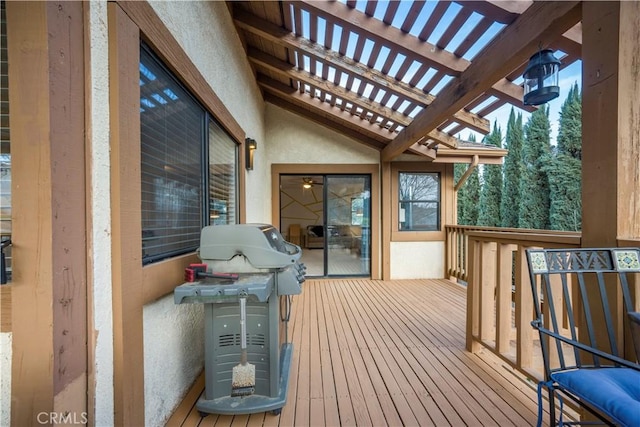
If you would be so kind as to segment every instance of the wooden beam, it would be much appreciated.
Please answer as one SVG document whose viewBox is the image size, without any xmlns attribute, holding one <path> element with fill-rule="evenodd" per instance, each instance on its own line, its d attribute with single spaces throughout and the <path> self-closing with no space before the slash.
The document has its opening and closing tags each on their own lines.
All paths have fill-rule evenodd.
<svg viewBox="0 0 640 427">
<path fill-rule="evenodd" d="M 415 118 L 411 125 L 403 129 L 397 137 L 383 151 L 382 156 L 385 161 L 389 161 L 401 153 L 423 135 L 434 129 L 452 114 L 480 95 L 502 78 L 507 73 L 525 61 L 543 45 L 569 29 L 581 19 L 581 3 L 576 1 L 566 1 L 564 2 L 536 2 L 511 25 L 503 30 L 483 51 L 476 61 L 458 78 L 454 79 L 442 90 L 434 103 Z M 505 56 L 505 52 L 510 52 L 510 56 Z"/>
<path fill-rule="evenodd" d="M 424 41 L 419 38 L 403 32 L 399 29 L 389 26 L 374 18 L 369 17 L 355 9 L 351 9 L 337 2 L 318 2 L 306 0 L 300 0 L 293 4 L 311 13 L 316 14 L 355 32 L 387 47 L 393 52 L 400 52 L 408 58 L 424 63 L 430 64 L 447 75 L 458 76 L 471 65 L 471 62 L 463 58 L 459 58 L 448 52 Z M 517 65 L 525 63 L 529 58 L 528 57 Z M 521 99 L 517 106 L 521 107 Z"/>
<path fill-rule="evenodd" d="M 317 2 L 302 0 L 294 2 L 284 1 L 285 5 L 291 3 L 296 7 L 315 15 L 320 16 L 342 27 L 368 38 L 376 43 L 380 43 L 388 47 L 395 52 L 400 52 L 408 58 L 421 61 L 425 61 L 439 69 L 444 69 L 447 74 L 458 75 L 467 67 L 467 61 L 457 57 L 451 53 L 432 44 L 423 41 L 400 30 L 390 26 L 375 18 L 369 17 L 355 9 L 351 9 L 338 2 Z"/>
<path fill-rule="evenodd" d="M 466 181 L 471 174 L 472 174 L 479 162 L 479 157 L 478 155 L 474 155 L 471 163 L 467 169 L 456 184 L 455 185 L 454 190 L 457 192 Z"/>
<path fill-rule="evenodd" d="M 254 48 L 249 48 L 247 54 L 250 61 L 258 66 L 281 76 L 307 83 L 316 87 L 355 105 L 384 117 L 391 121 L 397 122 L 403 126 L 409 125 L 412 121 L 409 117 L 399 113 L 372 101 L 364 96 L 359 96 L 354 92 L 307 72 L 258 50 Z"/>
<path fill-rule="evenodd" d="M 333 68 L 340 72 L 350 75 L 357 75 L 362 82 L 391 93 L 424 108 L 431 104 L 436 97 L 421 90 L 366 66 L 338 53 L 317 44 L 296 36 L 288 31 L 259 18 L 241 9 L 237 8 L 234 14 L 234 19 L 237 27 L 243 30 L 286 48 L 291 49 Z M 462 125 L 483 134 L 489 134 L 490 124 L 488 120 L 466 110 L 462 109 L 452 116 Z M 505 95 L 515 94 L 511 99 L 521 102 L 523 89 L 519 86 L 512 83 Z M 505 85 L 500 85 L 499 91 L 505 91 Z"/>
</svg>

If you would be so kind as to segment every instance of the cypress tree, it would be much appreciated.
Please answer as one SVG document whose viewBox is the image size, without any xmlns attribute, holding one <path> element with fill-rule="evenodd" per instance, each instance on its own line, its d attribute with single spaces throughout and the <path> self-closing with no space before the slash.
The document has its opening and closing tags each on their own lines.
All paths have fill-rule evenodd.
<svg viewBox="0 0 640 427">
<path fill-rule="evenodd" d="M 561 108 L 560 114 L 558 138 L 557 137 L 558 147 L 559 154 L 565 154 L 577 159 L 581 159 L 582 132 L 581 127 L 581 112 L 582 104 L 581 95 L 577 83 L 572 86 L 569 92 L 566 99 Z"/>
<path fill-rule="evenodd" d="M 544 166 L 550 159 L 550 127 L 548 106 L 543 105 L 531 115 L 525 127 L 525 141 L 523 151 L 523 173 L 520 185 L 521 202 L 519 208 L 519 228 L 549 229 L 549 209 L 550 205 L 549 190 L 549 182 L 547 174 L 544 170 Z"/>
<path fill-rule="evenodd" d="M 554 230 L 580 231 L 581 227 L 581 216 L 582 212 L 581 197 L 581 96 L 576 83 L 572 88 L 561 108 L 558 138 L 557 155 L 545 168 L 549 178 L 550 192 L 550 228 Z"/>
<path fill-rule="evenodd" d="M 510 114 L 506 134 L 506 147 L 509 151 L 504 163 L 504 184 L 500 209 L 502 223 L 502 227 L 515 228 L 519 227 L 520 183 L 523 166 L 522 161 L 523 135 L 522 114 L 518 112 L 517 117 L 512 107 Z"/>
<path fill-rule="evenodd" d="M 467 180 L 465 184 L 464 203 L 465 204 L 464 215 L 460 224 L 469 225 L 478 225 L 479 208 L 480 200 L 480 184 L 478 168 L 476 167 Z"/>
<path fill-rule="evenodd" d="M 502 223 L 500 216 L 503 180 L 502 175 L 502 165 L 484 165 L 483 172 L 483 182 L 480 200 L 480 209 L 478 223 L 480 225 L 494 227 L 500 227 Z M 493 130 L 485 139 L 486 144 L 498 147 L 502 147 L 502 136 L 500 127 L 494 122 Z"/>
</svg>

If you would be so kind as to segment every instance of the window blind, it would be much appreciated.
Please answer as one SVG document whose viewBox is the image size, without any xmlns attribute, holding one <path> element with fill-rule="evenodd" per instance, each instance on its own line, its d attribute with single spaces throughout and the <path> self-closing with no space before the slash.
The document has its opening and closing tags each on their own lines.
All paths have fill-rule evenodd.
<svg viewBox="0 0 640 427">
<path fill-rule="evenodd" d="M 141 49 L 140 75 L 141 155 L 142 211 L 142 230 L 143 264 L 194 250 L 199 246 L 200 231 L 203 225 L 203 149 L 205 137 L 204 133 L 206 112 L 143 45 Z"/>
<path fill-rule="evenodd" d="M 215 122 L 211 121 L 209 125 L 209 210 L 210 224 L 233 224 L 238 222 L 237 201 L 237 178 L 238 150 L 236 142 Z"/>
</svg>

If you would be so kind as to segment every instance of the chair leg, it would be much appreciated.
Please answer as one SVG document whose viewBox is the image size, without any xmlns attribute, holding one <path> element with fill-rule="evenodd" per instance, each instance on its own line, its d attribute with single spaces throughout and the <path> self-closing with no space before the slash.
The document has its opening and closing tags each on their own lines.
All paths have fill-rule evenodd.
<svg viewBox="0 0 640 427">
<path fill-rule="evenodd" d="M 550 422 L 550 426 L 556 426 L 556 416 L 555 411 L 556 413 L 555 400 L 555 389 L 551 385 L 549 388 L 548 386 L 549 394 L 549 410 Z"/>
</svg>

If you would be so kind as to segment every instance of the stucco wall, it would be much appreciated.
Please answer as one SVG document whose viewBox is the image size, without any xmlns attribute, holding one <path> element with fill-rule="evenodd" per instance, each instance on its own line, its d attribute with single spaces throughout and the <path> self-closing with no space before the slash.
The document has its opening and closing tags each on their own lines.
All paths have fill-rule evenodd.
<svg viewBox="0 0 640 427">
<path fill-rule="evenodd" d="M 420 278 L 431 279 L 444 277 L 444 255 L 445 247 L 444 242 L 391 242 L 390 261 L 391 271 L 390 273 L 391 279 L 411 279 Z"/>
<path fill-rule="evenodd" d="M 103 196 L 110 194 L 110 155 L 108 31 L 107 1 L 93 1 L 84 4 L 89 10 L 87 32 L 90 39 L 89 54 L 87 65 L 87 97 L 90 108 L 88 112 L 87 143 L 88 156 L 90 160 L 90 191 L 88 196 L 92 214 L 91 219 L 88 223 L 88 250 L 90 254 L 88 269 L 92 279 L 89 283 L 91 290 L 90 312 L 93 316 L 89 330 L 93 333 L 90 351 L 96 362 L 90 371 L 89 384 L 90 395 L 94 394 L 95 418 L 95 425 L 110 425 L 114 424 L 113 355 L 113 330 L 112 301 L 111 248 L 111 211 L 110 198 Z"/>
<path fill-rule="evenodd" d="M 161 426 L 165 424 L 172 411 L 181 401 L 184 391 L 188 389 L 202 369 L 204 362 L 204 309 L 202 304 L 174 304 L 173 296 L 170 295 L 144 307 L 143 314 L 145 385 L 145 422 L 147 426 Z"/>
<path fill-rule="evenodd" d="M 10 426 L 11 396 L 11 369 L 12 347 L 12 340 L 11 333 L 6 333 L 0 333 L 0 426 Z"/>
<path fill-rule="evenodd" d="M 319 163 L 328 164 L 332 163 L 343 164 L 361 163 L 370 164 L 379 163 L 379 152 L 318 124 L 274 105 L 266 103 L 266 130 L 267 148 L 266 159 L 269 166 L 274 163 Z"/>
<path fill-rule="evenodd" d="M 270 171 L 263 165 L 264 147 L 264 104 L 225 2 L 173 2 L 160 1 L 151 3 L 152 7 L 231 114 L 248 136 L 259 142 L 255 157 L 255 169 L 248 174 L 242 166 L 241 173 L 247 173 L 247 221 L 252 222 L 264 222 L 270 215 L 270 198 L 263 195 L 269 194 L 269 181 L 262 176 Z M 202 305 L 174 306 L 171 295 L 144 307 L 145 416 L 147 425 L 162 425 L 182 398 L 203 366 L 203 336 Z"/>
</svg>

